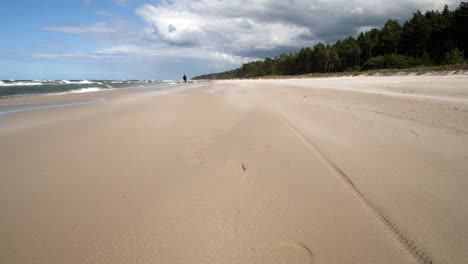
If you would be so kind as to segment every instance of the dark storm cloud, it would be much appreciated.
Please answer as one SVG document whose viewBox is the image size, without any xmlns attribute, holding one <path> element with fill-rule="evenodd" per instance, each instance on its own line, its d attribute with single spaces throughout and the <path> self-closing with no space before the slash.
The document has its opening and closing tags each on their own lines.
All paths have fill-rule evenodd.
<svg viewBox="0 0 468 264">
<path fill-rule="evenodd" d="M 376 26 L 381 26 L 388 18 L 403 19 L 408 17 L 417 9 L 441 9 L 445 3 L 453 6 L 454 1 L 415 0 L 405 1 L 390 1 L 386 0 L 366 1 L 358 0 L 352 1 L 334 0 L 330 1 L 318 0 L 313 1 L 303 0 L 275 1 L 271 0 L 245 1 L 202 0 L 196 1 L 181 0 L 168 3 L 162 3 L 158 5 L 144 5 L 136 11 L 158 34 L 158 40 L 176 45 L 190 43 L 196 46 L 210 46 L 236 55 L 255 54 L 261 57 L 279 50 L 288 51 L 307 45 L 312 45 L 319 41 L 332 42 L 349 35 L 356 35 L 361 29 Z M 176 34 L 168 34 L 156 29 L 167 28 L 169 23 L 180 29 Z"/>
</svg>

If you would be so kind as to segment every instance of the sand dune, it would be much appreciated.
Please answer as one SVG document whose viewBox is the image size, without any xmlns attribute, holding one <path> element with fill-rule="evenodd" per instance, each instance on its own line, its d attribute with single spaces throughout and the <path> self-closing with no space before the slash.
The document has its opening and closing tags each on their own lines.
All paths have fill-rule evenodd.
<svg viewBox="0 0 468 264">
<path fill-rule="evenodd" d="M 403 76 L 281 80 L 221 81 L 161 94 L 111 91 L 105 93 L 57 96 L 53 99 L 25 98 L 2 100 L 0 105 L 24 103 L 38 104 L 104 98 L 100 102 L 60 108 L 46 108 L 0 115 L 0 235 L 0 263 L 465 263 L 468 258 L 468 207 L 464 204 L 468 195 L 468 76 Z"/>
</svg>

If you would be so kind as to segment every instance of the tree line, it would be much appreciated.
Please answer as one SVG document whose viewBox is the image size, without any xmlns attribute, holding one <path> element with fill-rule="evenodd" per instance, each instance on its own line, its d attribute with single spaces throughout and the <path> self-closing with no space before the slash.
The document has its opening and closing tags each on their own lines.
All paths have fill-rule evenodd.
<svg viewBox="0 0 468 264">
<path fill-rule="evenodd" d="M 451 64 L 463 64 L 468 55 L 468 2 L 462 2 L 455 10 L 450 10 L 446 4 L 442 11 L 428 11 L 424 14 L 419 10 L 414 13 L 412 17 L 401 25 L 397 20 L 389 19 L 381 29 L 375 28 L 359 34 L 357 38 L 350 36 L 333 44 L 319 43 L 312 47 L 303 47 L 298 53 L 282 54 L 273 58 L 267 58 L 261 61 L 256 61 L 243 64 L 240 68 L 228 71 L 197 76 L 193 79 L 218 79 L 247 78 L 274 75 L 295 75 L 313 73 L 325 73 L 390 68 L 407 68 L 419 66 Z"/>
</svg>

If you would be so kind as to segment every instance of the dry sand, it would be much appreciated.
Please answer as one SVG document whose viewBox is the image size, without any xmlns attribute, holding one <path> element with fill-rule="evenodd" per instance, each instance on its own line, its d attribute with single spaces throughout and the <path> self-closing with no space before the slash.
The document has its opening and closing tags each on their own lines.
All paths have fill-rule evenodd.
<svg viewBox="0 0 468 264">
<path fill-rule="evenodd" d="M 334 263 L 466 263 L 468 256 L 468 142 L 468 76 L 407 76 L 403 77 L 357 77 L 316 79 L 240 81 L 222 81 L 160 95 L 131 92 L 8 99 L 0 101 L 0 106 L 13 103 L 105 98 L 103 102 L 0 115 L 0 263 Z"/>
</svg>

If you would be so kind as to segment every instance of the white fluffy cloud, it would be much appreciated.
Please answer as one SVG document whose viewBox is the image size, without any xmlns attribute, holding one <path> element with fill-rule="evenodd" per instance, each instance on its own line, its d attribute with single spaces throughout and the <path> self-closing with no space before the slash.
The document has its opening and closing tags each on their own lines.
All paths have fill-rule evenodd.
<svg viewBox="0 0 468 264">
<path fill-rule="evenodd" d="M 135 11 L 147 24 L 146 32 L 152 36 L 155 40 L 178 46 L 191 46 L 208 47 L 217 50 L 242 56 L 249 55 L 265 56 L 269 54 L 276 54 L 283 50 L 292 50 L 307 45 L 312 45 L 318 41 L 332 42 L 347 35 L 354 35 L 360 29 L 383 24 L 387 18 L 406 18 L 417 9 L 441 9 L 445 3 L 453 5 L 453 1 L 417 0 L 375 0 L 371 1 L 355 0 L 287 0 L 283 1 L 269 0 L 240 0 L 236 1 L 226 0 L 177 0 L 169 2 L 164 1 L 156 5 L 145 4 Z"/>
<path fill-rule="evenodd" d="M 91 25 L 50 27 L 45 30 L 89 37 L 110 46 L 88 53 L 69 53 L 61 54 L 37 53 L 36 56 L 42 58 L 71 58 L 80 57 L 96 59 L 108 58 L 113 56 L 150 59 L 163 63 L 168 60 L 185 58 L 192 61 L 198 60 L 210 65 L 212 70 L 222 70 L 238 66 L 242 63 L 260 58 L 275 56 L 283 52 L 293 52 L 304 46 L 311 46 L 320 41 L 332 42 L 349 35 L 356 35 L 359 31 L 381 26 L 388 18 L 406 19 L 416 10 L 442 9 L 445 3 L 452 8 L 458 5 L 458 1 L 450 0 L 317 0 L 161 0 L 139 6 L 135 10 L 135 15 L 145 23 L 142 24 L 132 24 L 114 17 L 110 13 L 100 12 L 109 20 Z M 111 0 L 120 5 L 127 5 L 127 0 Z M 91 4 L 93 0 L 83 0 Z"/>
<path fill-rule="evenodd" d="M 148 23 L 147 32 L 152 35 L 155 39 L 172 45 L 208 47 L 235 54 L 242 54 L 252 51 L 269 51 L 279 48 L 304 46 L 311 43 L 303 38 L 311 35 L 309 28 L 298 24 L 272 20 L 265 21 L 254 16 L 247 16 L 233 15 L 228 12 L 238 12 L 237 8 L 242 8 L 242 4 L 234 7 L 229 4 L 225 7 L 232 9 L 221 12 L 222 1 L 198 2 L 186 2 L 182 1 L 169 5 L 145 5 L 137 9 L 137 14 Z M 212 8 L 204 9 L 203 4 Z"/>
</svg>

